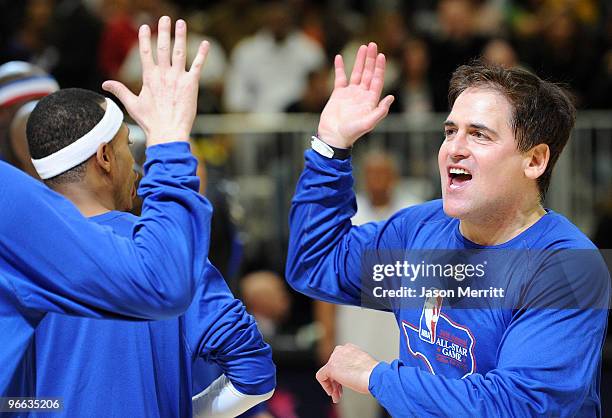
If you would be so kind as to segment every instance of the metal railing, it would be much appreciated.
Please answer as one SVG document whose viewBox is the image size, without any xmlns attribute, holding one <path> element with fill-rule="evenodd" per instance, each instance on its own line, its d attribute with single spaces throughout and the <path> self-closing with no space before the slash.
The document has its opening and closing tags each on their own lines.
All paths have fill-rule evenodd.
<svg viewBox="0 0 612 418">
<path fill-rule="evenodd" d="M 316 130 L 319 115 L 307 114 L 228 114 L 198 116 L 194 128 L 195 137 L 212 139 L 221 143 L 227 152 L 225 176 L 234 180 L 239 187 L 239 198 L 252 225 L 249 232 L 273 242 L 275 238 L 287 236 L 286 217 L 296 182 L 303 166 L 303 152 L 309 145 L 309 138 Z M 609 199 L 612 192 L 612 111 L 591 111 L 580 113 L 571 139 L 555 168 L 546 203 L 547 207 L 565 215 L 589 235 L 594 229 L 597 203 Z M 423 185 L 420 192 L 424 199 L 438 197 L 440 188 L 437 161 L 437 151 L 442 141 L 442 123 L 447 114 L 431 114 L 412 119 L 402 115 L 390 115 L 371 133 L 359 140 L 353 153 L 356 166 L 362 154 L 374 148 L 387 150 L 395 156 L 400 164 L 401 175 Z"/>
</svg>

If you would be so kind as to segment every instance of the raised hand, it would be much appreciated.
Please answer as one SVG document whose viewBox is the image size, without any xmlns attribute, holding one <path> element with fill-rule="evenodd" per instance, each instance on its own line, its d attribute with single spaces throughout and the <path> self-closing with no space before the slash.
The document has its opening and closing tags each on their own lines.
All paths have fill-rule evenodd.
<svg viewBox="0 0 612 418">
<path fill-rule="evenodd" d="M 188 72 L 185 68 L 186 62 L 186 37 L 187 27 L 185 21 L 179 19 L 176 23 L 174 47 L 171 54 L 171 39 L 172 21 L 167 15 L 158 19 L 157 64 L 153 59 L 151 47 L 151 29 L 146 25 L 141 26 L 139 32 L 139 47 L 143 73 L 143 85 L 140 93 L 137 97 L 124 85 L 117 81 L 105 81 L 101 88 L 115 95 L 123 104 L 130 115 L 145 132 L 147 146 L 176 141 L 188 141 L 196 113 L 200 73 L 209 49 L 209 43 L 203 40 Z"/>
<path fill-rule="evenodd" d="M 335 58 L 335 80 L 334 89 L 321 115 L 318 130 L 318 135 L 320 139 L 332 146 L 340 148 L 350 148 L 357 139 L 374 128 L 387 114 L 394 98 L 390 95 L 380 100 L 384 82 L 385 62 L 385 55 L 377 53 L 377 45 L 372 42 L 367 46 L 363 45 L 359 48 L 349 82 L 347 80 L 343 60 L 339 54 Z"/>
</svg>

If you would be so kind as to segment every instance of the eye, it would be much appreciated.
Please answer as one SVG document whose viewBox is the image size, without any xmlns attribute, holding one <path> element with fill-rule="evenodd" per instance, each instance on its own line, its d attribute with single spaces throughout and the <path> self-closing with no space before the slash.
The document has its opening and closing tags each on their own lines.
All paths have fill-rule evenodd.
<svg viewBox="0 0 612 418">
<path fill-rule="evenodd" d="M 489 137 L 484 133 L 480 131 L 474 131 L 472 134 L 472 136 L 476 137 L 477 139 L 484 140 L 489 140 Z"/>
<path fill-rule="evenodd" d="M 452 128 L 446 128 L 444 131 L 444 135 L 447 139 L 450 136 L 454 135 L 456 133 L 456 129 Z"/>
</svg>

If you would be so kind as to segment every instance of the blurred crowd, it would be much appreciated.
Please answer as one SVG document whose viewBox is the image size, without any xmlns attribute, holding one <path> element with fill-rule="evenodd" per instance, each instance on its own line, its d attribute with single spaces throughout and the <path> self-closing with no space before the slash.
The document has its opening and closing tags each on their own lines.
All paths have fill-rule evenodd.
<svg viewBox="0 0 612 418">
<path fill-rule="evenodd" d="M 375 40 L 388 59 L 386 89 L 397 96 L 392 111 L 412 113 L 447 110 L 446 92 L 449 75 L 459 65 L 478 57 L 507 66 L 523 66 L 550 80 L 567 83 L 575 94 L 579 108 L 612 108 L 612 4 L 596 0 L 400 0 L 272 1 L 238 0 L 200 2 L 193 0 L 30 0 L 17 2 L 2 0 L 0 62 L 23 60 L 37 65 L 53 75 L 62 87 L 81 87 L 99 91 L 102 79 L 118 79 L 137 91 L 139 84 L 139 62 L 136 47 L 138 26 L 144 23 L 153 23 L 162 14 L 186 18 L 190 29 L 190 50 L 196 49 L 199 39 L 210 39 L 212 46 L 201 82 L 200 111 L 204 113 L 243 112 L 318 111 L 328 91 L 329 67 L 335 54 L 341 52 L 349 56 L 364 41 Z"/>
</svg>

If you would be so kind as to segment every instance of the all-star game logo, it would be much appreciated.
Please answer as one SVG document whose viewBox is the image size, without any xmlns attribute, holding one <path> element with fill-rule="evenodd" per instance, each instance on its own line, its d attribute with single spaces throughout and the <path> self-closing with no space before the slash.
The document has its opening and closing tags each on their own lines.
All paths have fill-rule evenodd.
<svg viewBox="0 0 612 418">
<path fill-rule="evenodd" d="M 404 320 L 402 323 L 408 349 L 413 356 L 422 360 L 429 371 L 433 374 L 441 374 L 448 377 L 464 378 L 474 373 L 476 369 L 474 354 L 475 339 L 470 330 L 466 327 L 452 321 L 442 310 L 443 297 L 430 297 L 425 300 L 418 327 Z"/>
</svg>

